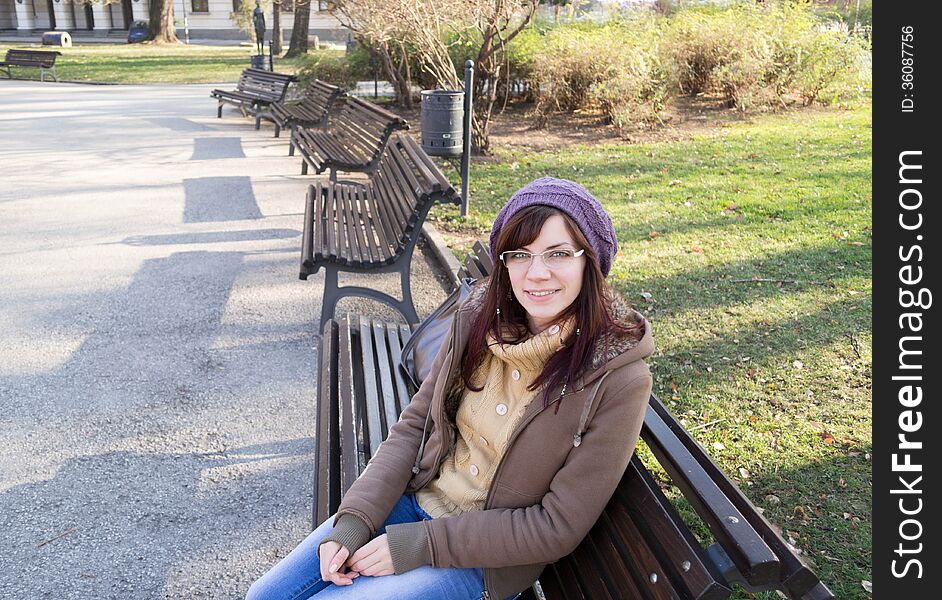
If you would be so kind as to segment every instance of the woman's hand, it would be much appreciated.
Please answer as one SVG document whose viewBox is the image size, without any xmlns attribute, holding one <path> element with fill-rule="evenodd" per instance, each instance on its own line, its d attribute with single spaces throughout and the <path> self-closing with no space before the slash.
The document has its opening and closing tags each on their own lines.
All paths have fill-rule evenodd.
<svg viewBox="0 0 942 600">
<path fill-rule="evenodd" d="M 368 576 L 382 576 L 395 574 L 393 566 L 386 534 L 382 534 L 364 545 L 348 559 L 347 563 L 353 572 Z"/>
<path fill-rule="evenodd" d="M 349 555 L 348 549 L 339 543 L 331 540 L 320 545 L 319 550 L 320 567 L 322 580 L 331 582 L 337 585 L 351 585 L 354 579 L 360 573 L 346 573 L 347 569 L 345 562 Z"/>
</svg>

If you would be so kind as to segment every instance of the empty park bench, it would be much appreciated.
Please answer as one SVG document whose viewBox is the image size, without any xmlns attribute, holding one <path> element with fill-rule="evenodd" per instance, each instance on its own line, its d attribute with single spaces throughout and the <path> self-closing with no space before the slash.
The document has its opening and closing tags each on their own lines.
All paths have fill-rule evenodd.
<svg viewBox="0 0 942 600">
<path fill-rule="evenodd" d="M 702 544 L 636 454 L 602 515 L 575 551 L 545 568 L 536 584 L 522 595 L 524 599 L 573 600 L 577 599 L 718 600 L 731 596 L 734 583 L 749 591 L 777 590 L 793 600 L 827 600 L 835 597 L 653 394 L 645 416 L 641 437 L 715 539 L 714 543 Z M 411 362 L 399 353 L 414 331 L 409 325 L 386 323 L 360 314 L 324 323 L 320 353 L 321 366 L 316 413 L 316 436 L 313 520 L 315 527 L 337 511 L 342 496 L 364 469 L 417 389 L 399 368 Z M 487 272 L 494 267 L 483 246 L 476 243 L 476 252 L 469 256 L 460 275 Z"/>
<path fill-rule="evenodd" d="M 328 112 L 342 93 L 341 88 L 316 79 L 305 87 L 304 95 L 298 100 L 286 100 L 271 103 L 266 109 L 258 112 L 256 116 L 256 129 L 260 129 L 261 119 L 271 121 L 275 126 L 274 137 L 279 137 L 282 128 L 293 130 L 297 126 L 313 129 L 322 129 L 326 126 Z"/>
<path fill-rule="evenodd" d="M 329 169 L 331 181 L 336 181 L 336 171 L 371 173 L 376 169 L 386 145 L 393 132 L 410 128 L 408 123 L 397 115 L 379 106 L 358 98 L 347 96 L 342 104 L 336 104 L 329 114 L 326 129 L 316 128 L 296 127 L 292 132 L 289 155 L 293 156 L 296 148 L 302 155 L 302 174 L 307 174 L 309 165 L 317 175 Z"/>
<path fill-rule="evenodd" d="M 226 90 L 214 89 L 210 96 L 218 100 L 217 118 L 221 118 L 223 105 L 228 103 L 237 106 L 245 117 L 250 113 L 254 114 L 271 103 L 283 101 L 290 83 L 296 80 L 296 76 L 258 69 L 248 68 L 242 72 L 235 90 Z"/>
<path fill-rule="evenodd" d="M 57 51 L 13 49 L 7 49 L 5 59 L 0 63 L 0 67 L 6 70 L 7 78 L 12 79 L 11 67 L 15 66 L 18 67 L 39 68 L 40 72 L 40 80 L 44 81 L 46 71 L 49 71 L 55 81 L 58 81 L 55 65 L 57 58 L 61 53 Z"/>
<path fill-rule="evenodd" d="M 396 134 L 388 143 L 376 172 L 365 182 L 347 182 L 319 181 L 309 186 L 304 219 L 300 278 L 305 280 L 321 268 L 325 268 L 325 283 L 320 326 L 333 316 L 337 302 L 344 296 L 362 296 L 383 302 L 399 311 L 408 322 L 416 323 L 418 319 L 411 294 L 410 269 L 411 258 L 423 223 L 431 207 L 437 202 L 458 202 L 454 188 L 412 137 Z M 399 273 L 402 297 L 400 301 L 385 293 L 358 286 L 338 286 L 338 275 L 340 271 L 350 272 Z"/>
</svg>

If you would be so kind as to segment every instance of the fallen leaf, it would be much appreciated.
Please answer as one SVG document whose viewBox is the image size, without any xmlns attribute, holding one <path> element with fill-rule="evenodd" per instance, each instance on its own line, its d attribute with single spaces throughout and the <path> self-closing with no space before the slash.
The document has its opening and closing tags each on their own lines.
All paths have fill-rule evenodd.
<svg viewBox="0 0 942 600">
<path fill-rule="evenodd" d="M 833 445 L 836 441 L 833 435 L 829 432 L 825 431 L 820 434 L 824 443 L 827 445 Z"/>
<path fill-rule="evenodd" d="M 748 479 L 751 477 L 751 473 L 746 469 L 742 467 L 741 466 L 738 470 L 740 474 L 743 479 Z"/>
<path fill-rule="evenodd" d="M 671 186 L 675 186 L 683 183 L 682 180 L 676 179 L 672 180 L 671 180 L 668 185 Z"/>
<path fill-rule="evenodd" d="M 689 249 L 690 252 L 694 253 L 701 254 L 704 252 L 703 248 L 698 245 L 694 244 Z"/>
<path fill-rule="evenodd" d="M 781 501 L 779 497 L 773 494 L 770 494 L 765 497 L 766 501 L 770 504 L 775 505 L 779 504 Z"/>
<path fill-rule="evenodd" d="M 725 445 L 723 443 L 719 442 L 714 442 L 712 445 L 714 449 L 719 450 L 723 450 L 725 449 Z"/>
<path fill-rule="evenodd" d="M 799 369 L 799 370 L 803 368 L 803 362 L 799 360 L 795 360 L 792 364 L 794 368 Z"/>
<path fill-rule="evenodd" d="M 863 588 L 866 592 L 871 593 L 873 592 L 872 583 L 869 581 L 865 580 L 861 580 L 861 584 Z"/>
<path fill-rule="evenodd" d="M 653 230 L 649 232 L 649 238 L 653 238 L 651 239 L 658 237 L 660 234 L 656 231 Z"/>
</svg>

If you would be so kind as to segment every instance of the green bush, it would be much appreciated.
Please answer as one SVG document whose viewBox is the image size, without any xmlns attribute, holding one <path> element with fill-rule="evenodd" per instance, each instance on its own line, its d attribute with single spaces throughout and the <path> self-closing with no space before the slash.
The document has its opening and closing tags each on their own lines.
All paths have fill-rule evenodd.
<svg viewBox="0 0 942 600">
<path fill-rule="evenodd" d="M 814 13 L 810 5 L 797 3 L 768 3 L 763 5 L 747 4 L 690 8 L 679 12 L 666 22 L 665 45 L 666 60 L 671 66 L 671 87 L 682 95 L 718 94 L 727 105 L 744 110 L 784 104 L 789 94 L 796 93 L 804 102 L 828 101 L 854 93 L 869 76 L 864 72 L 868 50 L 865 43 L 844 31 L 828 28 L 823 20 Z"/>
<path fill-rule="evenodd" d="M 795 88 L 806 105 L 815 102 L 828 104 L 859 93 L 862 87 L 871 83 L 872 73 L 869 58 L 869 43 L 862 37 L 849 36 L 835 31 L 824 31 L 808 37 L 804 46 L 801 62 L 795 80 Z"/>
<path fill-rule="evenodd" d="M 345 90 L 353 89 L 360 77 L 342 51 L 324 49 L 324 50 L 311 51 L 299 57 L 297 75 L 299 79 L 299 87 L 303 88 L 315 78 L 338 86 Z"/>
</svg>

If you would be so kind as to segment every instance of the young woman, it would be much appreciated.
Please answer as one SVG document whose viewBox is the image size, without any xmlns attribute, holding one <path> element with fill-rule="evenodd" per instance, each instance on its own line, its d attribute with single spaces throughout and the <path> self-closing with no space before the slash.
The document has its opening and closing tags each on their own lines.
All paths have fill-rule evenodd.
<svg viewBox="0 0 942 600">
<path fill-rule="evenodd" d="M 568 180 L 541 178 L 518 190 L 497 216 L 490 237 L 491 254 L 499 259 L 490 277 L 478 283 L 460 308 L 431 372 L 369 464 L 344 497 L 338 511 L 249 589 L 248 600 L 410 599 L 431 600 L 515 598 L 538 578 L 544 566 L 573 551 L 597 520 L 623 474 L 638 438 L 652 384 L 645 358 L 654 351 L 651 330 L 644 318 L 610 290 L 605 283 L 618 247 L 611 218 L 586 188 Z"/>
</svg>

